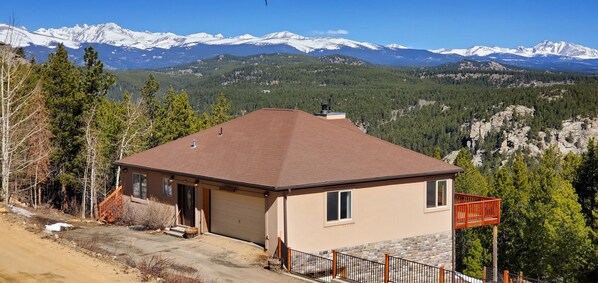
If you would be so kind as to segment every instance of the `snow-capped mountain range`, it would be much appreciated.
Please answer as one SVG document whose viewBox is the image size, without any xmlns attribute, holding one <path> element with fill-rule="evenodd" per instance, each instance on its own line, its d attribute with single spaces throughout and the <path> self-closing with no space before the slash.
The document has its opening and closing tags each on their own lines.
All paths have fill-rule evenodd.
<svg viewBox="0 0 598 283">
<path fill-rule="evenodd" d="M 382 45 L 336 37 L 308 37 L 285 31 L 268 34 L 260 37 L 248 34 L 232 37 L 226 37 L 221 34 L 196 33 L 184 36 L 171 33 L 157 33 L 146 31 L 134 31 L 121 27 L 114 23 L 43 29 L 30 31 L 23 27 L 13 27 L 0 23 L 0 42 L 5 42 L 17 47 L 24 47 L 27 52 L 42 60 L 60 43 L 67 47 L 75 59 L 79 58 L 83 48 L 89 44 L 101 50 L 100 55 L 107 66 L 117 69 L 144 68 L 162 67 L 196 60 L 221 54 L 244 55 L 253 55 L 263 53 L 300 53 L 317 56 L 335 54 L 353 56 L 377 64 L 415 66 L 432 66 L 444 63 L 457 61 L 465 58 L 477 60 L 494 61 L 525 67 L 541 69 L 598 72 L 598 50 L 567 42 L 559 42 L 543 41 L 532 47 L 505 48 L 501 47 L 476 46 L 465 49 L 450 49 L 428 50 L 414 49 L 398 44 Z"/>
<path fill-rule="evenodd" d="M 514 49 L 498 47 L 479 46 L 475 46 L 465 49 L 448 49 L 430 50 L 430 51 L 441 54 L 455 54 L 463 56 L 488 56 L 492 54 L 511 54 L 525 57 L 544 56 L 550 55 L 570 57 L 578 59 L 598 59 L 598 50 L 575 44 L 562 41 L 556 42 L 547 41 L 545 40 L 530 48 L 520 46 L 520 47 Z"/>
<path fill-rule="evenodd" d="M 49 46 L 49 42 L 59 42 L 70 48 L 78 48 L 83 44 L 88 43 L 105 44 L 123 47 L 129 47 L 147 50 L 156 48 L 169 49 L 173 47 L 188 47 L 200 44 L 213 45 L 240 45 L 244 44 L 259 45 L 272 45 L 283 44 L 288 45 L 302 52 L 307 53 L 322 49 L 327 50 L 336 50 L 342 47 L 357 48 L 365 48 L 378 51 L 382 46 L 365 42 L 360 42 L 341 38 L 327 37 L 306 37 L 287 31 L 272 33 L 259 37 L 248 34 L 234 37 L 225 37 L 221 34 L 212 35 L 205 33 L 197 33 L 183 36 L 172 33 L 155 33 L 147 31 L 140 32 L 123 28 L 114 23 L 96 25 L 78 25 L 71 27 L 41 29 L 31 32 L 23 28 L 15 28 L 14 31 L 20 36 L 17 40 L 18 46 L 43 45 Z M 9 26 L 0 23 L 0 39 L 9 30 Z"/>
</svg>

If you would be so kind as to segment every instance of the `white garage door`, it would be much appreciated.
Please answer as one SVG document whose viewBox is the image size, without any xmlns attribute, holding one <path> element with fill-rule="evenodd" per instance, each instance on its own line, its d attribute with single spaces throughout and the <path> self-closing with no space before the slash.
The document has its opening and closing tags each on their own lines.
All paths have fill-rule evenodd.
<svg viewBox="0 0 598 283">
<path fill-rule="evenodd" d="M 265 236 L 265 203 L 263 197 L 254 197 L 223 191 L 211 190 L 211 232 L 228 236 L 252 242 L 263 245 Z"/>
</svg>

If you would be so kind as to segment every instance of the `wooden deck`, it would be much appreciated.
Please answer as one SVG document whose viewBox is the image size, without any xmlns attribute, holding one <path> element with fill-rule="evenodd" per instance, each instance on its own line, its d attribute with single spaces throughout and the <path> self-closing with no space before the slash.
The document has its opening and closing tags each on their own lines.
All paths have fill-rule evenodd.
<svg viewBox="0 0 598 283">
<path fill-rule="evenodd" d="M 495 225 L 500 223 L 500 199 L 463 194 L 455 194 L 454 203 L 454 220 L 455 222 L 454 229 L 459 229 L 489 225 Z"/>
</svg>

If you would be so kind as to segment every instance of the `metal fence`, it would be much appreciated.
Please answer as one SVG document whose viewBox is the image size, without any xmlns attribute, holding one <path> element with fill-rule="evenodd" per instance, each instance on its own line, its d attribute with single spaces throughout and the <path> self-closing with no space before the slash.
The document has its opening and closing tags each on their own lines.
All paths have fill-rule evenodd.
<svg viewBox="0 0 598 283">
<path fill-rule="evenodd" d="M 275 254 L 280 260 L 282 265 L 291 273 L 309 278 L 321 282 L 331 282 L 335 278 L 339 278 L 353 282 L 376 283 L 477 283 L 492 282 L 492 276 L 487 276 L 483 279 L 467 276 L 458 272 L 397 257 L 385 254 L 385 263 L 370 260 L 351 255 L 333 251 L 332 259 L 291 249 L 280 239 Z M 540 280 L 524 277 L 522 273 L 511 274 L 506 270 L 498 275 L 498 282 L 511 283 L 543 283 Z M 485 272 L 491 273 L 490 269 Z"/>
<path fill-rule="evenodd" d="M 385 276 L 385 264 L 369 260 L 346 254 L 336 252 L 332 255 L 336 257 L 335 264 L 336 262 L 336 273 L 337 277 L 357 282 L 372 283 L 384 282 Z"/>
<path fill-rule="evenodd" d="M 304 276 L 322 282 L 332 282 L 333 261 L 323 257 L 290 249 L 288 249 L 288 270 L 292 273 Z"/>
<path fill-rule="evenodd" d="M 440 276 L 440 272 L 439 268 L 432 266 L 391 256 L 389 258 L 389 282 L 408 282 L 421 283 L 428 282 L 432 283 L 435 282 L 439 282 Z"/>
<path fill-rule="evenodd" d="M 515 273 L 511 273 L 507 271 L 504 271 L 502 275 L 503 282 L 516 283 L 543 283 L 544 281 L 523 276 L 523 272 Z M 508 278 L 508 281 L 507 281 L 503 279 Z"/>
</svg>

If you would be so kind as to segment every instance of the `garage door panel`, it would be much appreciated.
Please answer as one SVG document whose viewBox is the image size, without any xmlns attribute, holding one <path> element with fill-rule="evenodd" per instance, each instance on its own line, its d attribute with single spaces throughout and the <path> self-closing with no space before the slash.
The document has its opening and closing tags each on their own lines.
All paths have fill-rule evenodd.
<svg viewBox="0 0 598 283">
<path fill-rule="evenodd" d="M 212 191 L 211 198 L 211 232 L 245 240 L 264 245 L 265 222 L 264 215 L 265 208 L 264 205 L 264 199 L 260 197 L 255 197 L 243 195 L 235 193 L 220 191 Z"/>
</svg>

